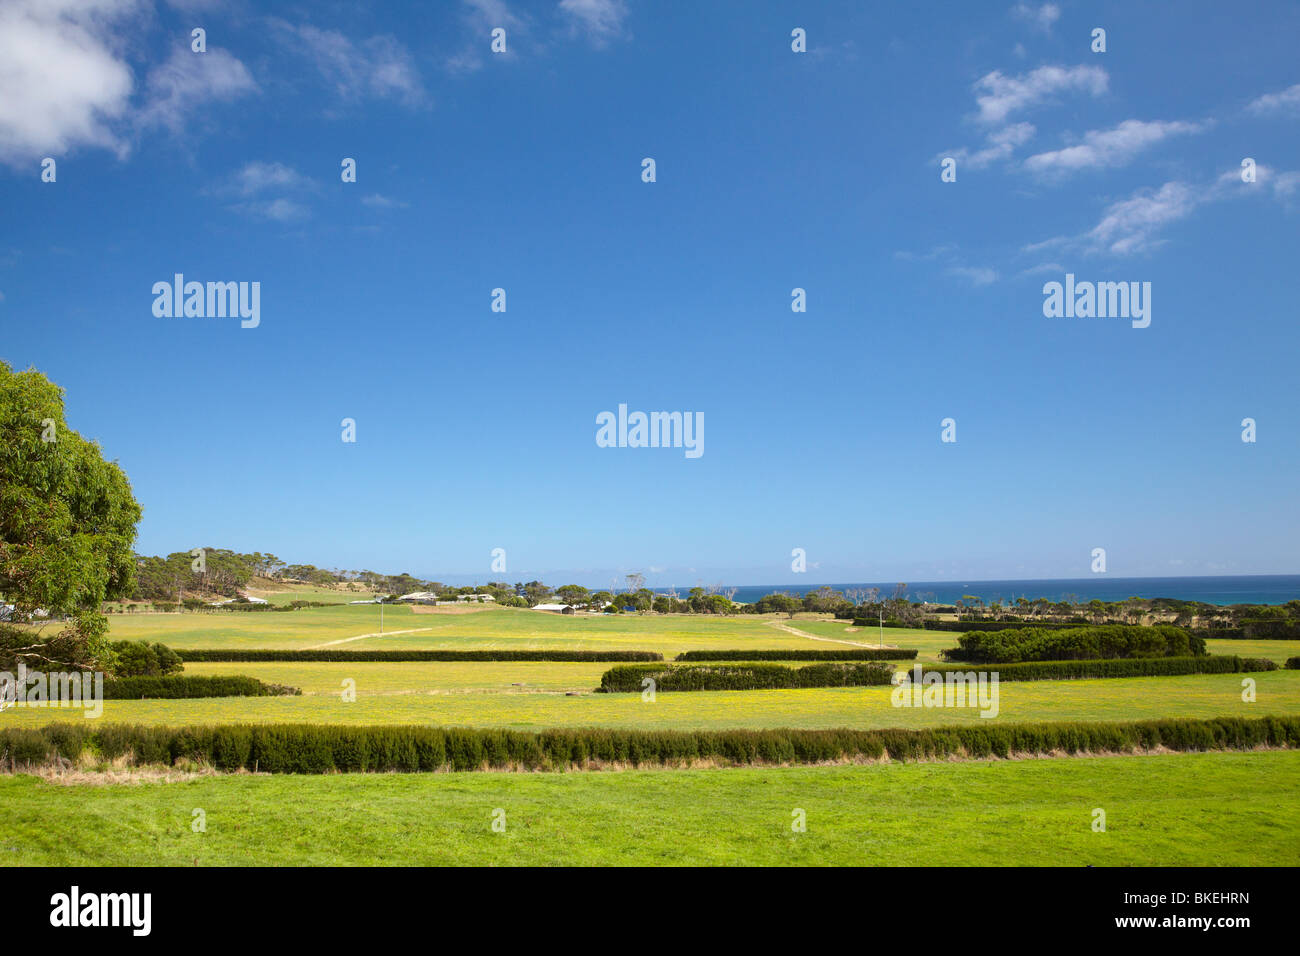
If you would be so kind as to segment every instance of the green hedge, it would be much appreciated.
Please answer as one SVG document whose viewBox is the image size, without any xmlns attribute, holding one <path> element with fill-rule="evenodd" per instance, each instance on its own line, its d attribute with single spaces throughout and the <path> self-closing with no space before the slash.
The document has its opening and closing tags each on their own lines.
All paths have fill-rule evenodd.
<svg viewBox="0 0 1300 956">
<path fill-rule="evenodd" d="M 1295 669 L 1300 670 L 1300 656 L 1288 658 L 1285 664 L 1285 669 Z"/>
<path fill-rule="evenodd" d="M 838 650 L 791 650 L 787 649 L 765 650 L 698 650 L 679 653 L 674 660 L 679 662 L 690 661 L 774 661 L 791 660 L 796 661 L 913 660 L 919 651 L 912 649 L 877 649 L 863 648 Z"/>
<path fill-rule="evenodd" d="M 1090 660 L 1056 660 L 973 665 L 969 664 L 922 665 L 922 673 L 966 673 L 976 669 L 998 673 L 1000 681 L 1107 678 L 1250 672 L 1276 670 L 1278 665 L 1271 660 L 1242 658 L 1235 656 L 1208 656 L 1202 657 L 1129 658 Z M 913 675 L 913 669 L 902 672 L 910 679 Z"/>
<path fill-rule="evenodd" d="M 107 724 L 53 724 L 38 728 L 0 728 L 0 761 L 7 769 L 47 763 L 58 757 L 73 761 L 84 752 L 136 766 L 171 765 L 180 760 L 198 761 L 224 771 L 247 770 L 276 773 L 586 769 L 611 764 L 636 767 L 674 765 L 700 760 L 733 766 L 756 764 L 812 764 L 852 759 L 895 760 L 1007 757 L 1022 754 L 1127 753 L 1152 750 L 1197 751 L 1300 746 L 1300 717 L 1173 719 L 1131 722 L 977 723 L 929 729 L 652 731 L 628 729 L 582 728 L 531 732 L 422 726 L 260 725 L 189 726 L 176 728 Z"/>
<path fill-rule="evenodd" d="M 942 654 L 946 660 L 976 663 L 1004 663 L 1027 661 L 1205 656 L 1205 640 L 1182 628 L 1172 626 L 1100 625 L 1060 629 L 1024 628 L 991 632 L 969 632 L 958 638 L 959 647 L 945 650 Z"/>
<path fill-rule="evenodd" d="M 1030 627 L 1045 629 L 1060 629 L 1086 626 L 1086 622 L 1034 622 L 1023 620 L 999 621 L 967 620 L 950 621 L 944 620 L 925 620 L 911 625 L 895 619 L 886 619 L 882 625 L 887 628 L 919 629 L 952 632 L 981 631 L 997 631 Z M 853 626 L 858 627 L 877 628 L 881 626 L 879 620 L 868 617 L 853 617 Z"/>
<path fill-rule="evenodd" d="M 909 625 L 897 619 L 884 619 L 883 623 L 879 618 L 853 617 L 853 626 L 861 628 L 871 628 L 918 629 L 922 628 L 917 625 Z"/>
<path fill-rule="evenodd" d="M 1242 621 L 1235 627 L 1197 629 L 1195 633 L 1207 639 L 1239 639 L 1300 640 L 1300 622 L 1288 620 L 1264 619 L 1252 620 L 1248 619 Z"/>
<path fill-rule="evenodd" d="M 218 676 L 184 676 L 111 678 L 104 681 L 104 700 L 149 698 L 156 699 L 208 698 L 215 697 L 301 695 L 300 689 L 283 685 L 267 684 L 252 677 L 240 675 Z"/>
<path fill-rule="evenodd" d="M 639 692 L 646 677 L 655 680 L 656 690 L 671 691 L 781 689 L 846 686 L 885 685 L 891 683 L 894 667 L 882 662 L 829 662 L 808 665 L 797 669 L 775 664 L 758 663 L 746 664 L 632 665 L 611 668 L 602 676 L 600 692 Z"/>
<path fill-rule="evenodd" d="M 177 649 L 184 662 L 389 662 L 456 661 L 501 662 L 524 661 L 580 662 L 663 661 L 663 654 L 643 651 L 509 650 L 362 650 L 304 649 L 296 650 L 254 649 L 250 650 L 202 649 Z"/>
</svg>

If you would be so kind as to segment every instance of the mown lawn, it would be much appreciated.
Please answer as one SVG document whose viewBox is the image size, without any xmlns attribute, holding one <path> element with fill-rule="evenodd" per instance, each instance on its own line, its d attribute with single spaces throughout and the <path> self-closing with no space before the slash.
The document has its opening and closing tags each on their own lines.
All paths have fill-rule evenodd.
<svg viewBox="0 0 1300 956">
<path fill-rule="evenodd" d="M 772 626 L 781 622 L 803 627 L 800 618 L 788 623 L 784 617 L 743 615 L 724 617 L 688 615 L 562 615 L 523 609 L 494 608 L 461 614 L 416 613 L 409 607 L 385 606 L 383 631 L 413 631 L 409 633 L 369 637 L 339 646 L 356 649 L 381 648 L 645 650 L 671 655 L 690 649 L 851 647 L 797 636 Z M 308 608 L 287 612 L 230 612 L 114 615 L 109 618 L 111 639 L 160 641 L 177 648 L 304 648 L 381 630 L 378 605 L 342 605 L 328 608 Z M 830 635 L 852 641 L 849 634 Z"/>
<path fill-rule="evenodd" d="M 653 703 L 643 701 L 640 694 L 591 694 L 605 665 L 556 663 L 467 664 L 429 663 L 189 664 L 186 673 L 245 673 L 271 683 L 299 682 L 306 692 L 300 697 L 104 701 L 103 721 L 165 725 L 222 722 L 295 722 L 365 724 L 410 723 L 540 730 L 553 727 L 595 726 L 656 729 L 921 727 L 984 720 L 974 708 L 894 708 L 889 687 L 710 692 L 661 692 Z M 1248 716 L 1300 714 L 1300 670 L 1262 673 L 1067 681 L 1011 681 L 1000 685 L 998 721 L 1128 720 L 1169 717 Z M 78 718 L 74 711 L 51 708 L 15 708 L 4 715 L 8 723 L 35 724 Z M 1256 680 L 1257 701 L 1247 704 L 1241 698 L 1243 676 Z M 355 680 L 356 701 L 342 700 L 343 680 Z M 562 691 L 568 686 L 588 688 L 579 696 L 568 696 Z M 521 679 L 528 687 L 509 686 Z"/>
<path fill-rule="evenodd" d="M 669 865 L 702 864 L 821 865 L 1177 865 L 1295 866 L 1300 863 L 1300 753 L 1278 751 L 986 762 L 710 770 L 671 770 L 546 774 L 469 774 L 286 776 L 210 776 L 182 782 L 67 786 L 28 776 L 0 777 L 0 859 L 7 865 Z M 194 809 L 204 810 L 207 832 L 191 831 Z M 1093 832 L 1094 808 L 1105 810 L 1106 832 Z M 795 810 L 806 813 L 806 833 L 792 832 Z M 504 810 L 505 832 L 492 832 L 493 811 Z"/>
</svg>

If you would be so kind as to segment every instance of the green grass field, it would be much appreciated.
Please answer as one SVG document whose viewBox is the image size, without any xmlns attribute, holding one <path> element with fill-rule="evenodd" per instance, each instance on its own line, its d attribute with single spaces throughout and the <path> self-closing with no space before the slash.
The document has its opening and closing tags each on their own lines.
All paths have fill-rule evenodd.
<svg viewBox="0 0 1300 956">
<path fill-rule="evenodd" d="M 1300 753 L 1274 751 L 992 762 L 711 770 L 628 771 L 564 774 L 365 774 L 310 777 L 236 775 L 110 786 L 51 783 L 29 776 L 0 778 L 0 859 L 7 865 L 631 865 L 717 864 L 818 865 L 1294 866 L 1300 863 L 1300 833 L 1294 821 L 1300 788 Z M 204 810 L 207 832 L 191 832 L 194 809 Z M 1106 832 L 1091 830 L 1095 807 L 1106 811 Z M 791 830 L 796 808 L 806 813 L 806 833 Z M 492 813 L 504 810 L 505 832 L 491 831 Z"/>
<path fill-rule="evenodd" d="M 660 693 L 652 704 L 635 694 L 591 694 L 606 665 L 559 663 L 195 663 L 185 666 L 190 674 L 244 673 L 272 683 L 291 683 L 304 689 L 302 697 L 261 697 L 178 700 L 105 700 L 103 720 L 154 725 L 235 722 L 301 722 L 355 724 L 429 724 L 540 730 L 552 727 L 598 726 L 657 729 L 921 727 L 984 720 L 975 709 L 895 708 L 888 687 Z M 1011 682 L 1000 685 L 998 721 L 1127 720 L 1164 717 L 1253 716 L 1300 713 L 1300 671 L 1277 671 L 1250 675 L 1257 683 L 1257 701 L 1242 702 L 1241 674 L 1095 680 Z M 77 718 L 74 711 L 19 707 L 5 715 L 9 723 L 36 724 Z M 355 680 L 357 700 L 344 703 L 341 694 L 343 678 Z M 581 696 L 565 696 L 566 688 L 583 689 Z"/>
<path fill-rule="evenodd" d="M 34 776 L 0 776 L 0 861 L 42 864 L 757 864 L 1294 865 L 1300 862 L 1300 752 L 1254 752 L 929 764 L 532 774 L 334 775 L 321 777 L 209 776 L 165 784 L 137 772 L 129 782 L 51 783 Z M 659 729 L 927 727 L 985 721 L 974 708 L 895 708 L 888 687 L 726 692 L 665 692 L 649 703 L 638 694 L 593 694 L 608 663 L 528 662 L 195 662 L 184 668 L 191 675 L 242 674 L 303 689 L 301 697 L 105 701 L 103 720 L 158 725 L 257 722 L 428 724 L 532 730 L 588 726 Z M 879 633 L 822 617 L 570 616 L 497 608 L 462 614 L 417 614 L 407 607 L 387 607 L 383 634 L 334 645 L 346 649 L 389 648 L 651 650 L 670 658 L 683 649 L 784 648 L 818 650 L 877 644 Z M 1242 701 L 1243 674 L 1003 683 L 996 722 L 1300 714 L 1300 670 L 1253 673 L 1258 699 Z M 379 631 L 379 607 L 341 605 L 288 612 L 113 615 L 111 638 L 157 640 L 178 648 L 307 648 Z M 923 663 L 957 642 L 953 633 L 885 629 L 885 644 L 916 648 Z M 1300 653 L 1297 642 L 1215 641 L 1210 652 L 1285 660 Z M 81 719 L 69 710 L 17 708 L 2 715 L 10 725 Z M 348 600 L 350 595 L 280 592 L 271 599 Z M 507 811 L 507 833 L 492 833 L 489 813 L 498 806 Z M 790 832 L 791 809 L 808 811 L 808 832 Z M 1091 832 L 1091 810 L 1107 809 L 1108 833 Z M 189 831 L 194 807 L 207 811 L 208 832 Z M 355 681 L 356 701 L 342 700 L 343 680 Z M 363 811 L 365 839 L 350 838 Z"/>
<path fill-rule="evenodd" d="M 831 643 L 793 635 L 772 625 L 786 623 L 802 628 L 802 621 L 787 622 L 784 617 L 665 615 L 561 615 L 523 609 L 496 608 L 460 614 L 417 614 L 407 606 L 385 606 L 383 625 L 385 632 L 412 631 L 364 638 L 341 646 L 356 648 L 399 648 L 645 650 L 671 655 L 689 649 L 763 647 L 767 648 L 850 647 L 848 643 Z M 379 605 L 342 605 L 328 608 L 306 608 L 289 612 L 232 612 L 113 615 L 110 621 L 111 639 L 160 641 L 176 648 L 303 648 L 380 631 Z M 840 640 L 853 640 L 850 635 L 839 633 Z"/>
</svg>

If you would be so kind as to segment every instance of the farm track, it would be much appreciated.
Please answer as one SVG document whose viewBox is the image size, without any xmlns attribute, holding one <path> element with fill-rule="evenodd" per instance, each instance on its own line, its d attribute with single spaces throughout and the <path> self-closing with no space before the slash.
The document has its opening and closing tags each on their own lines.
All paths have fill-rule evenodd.
<svg viewBox="0 0 1300 956">
<path fill-rule="evenodd" d="M 768 625 L 788 633 L 813 640 L 843 644 L 866 648 L 893 648 L 893 645 L 868 644 L 859 642 L 818 636 L 798 629 L 780 622 L 772 621 Z"/>
</svg>

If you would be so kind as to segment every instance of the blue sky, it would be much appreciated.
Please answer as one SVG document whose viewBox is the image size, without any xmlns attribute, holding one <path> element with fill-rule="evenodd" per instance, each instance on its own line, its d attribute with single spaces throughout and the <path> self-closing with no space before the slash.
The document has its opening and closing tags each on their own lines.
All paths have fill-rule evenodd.
<svg viewBox="0 0 1300 956">
<path fill-rule="evenodd" d="M 137 550 L 156 554 L 205 545 L 274 552 L 287 560 L 459 580 L 569 578 L 598 585 L 630 569 L 660 584 L 1084 577 L 1099 546 L 1113 576 L 1298 572 L 1300 421 L 1295 382 L 1300 248 L 1300 7 L 1292 3 L 1047 4 L 673 3 L 596 0 L 375 5 L 17 1 L 0 8 L 0 359 L 42 371 L 66 388 L 68 422 L 123 465 L 144 508 Z M 155 317 L 151 287 L 178 272 L 195 281 L 260 281 L 261 320 Z M 1151 320 L 1045 317 L 1043 285 L 1069 273 L 1081 280 L 1151 282 Z M 597 447 L 596 416 L 619 407 L 703 413 L 705 449 Z M 492 548 L 506 549 L 507 573 L 490 572 Z M 791 549 L 806 549 L 808 572 L 791 572 Z M 341 182 L 342 158 L 357 160 L 357 182 Z M 957 181 L 940 182 L 943 158 L 956 159 Z M 792 288 L 806 289 L 807 312 L 791 311 Z M 490 52 L 493 28 L 505 29 L 506 54 Z M 191 51 L 192 28 L 206 30 L 206 53 Z M 56 160 L 56 182 L 41 182 L 42 158 Z M 941 442 L 942 419 L 956 419 L 956 442 Z M 506 312 L 491 311 L 492 289 L 506 289 Z M 343 418 L 356 420 L 356 443 L 341 441 Z M 1257 421 L 1257 442 L 1241 441 L 1245 417 Z M 1106 52 L 1090 50 L 1095 27 L 1106 29 Z M 806 30 L 807 52 L 791 50 L 793 29 Z M 656 182 L 642 182 L 643 158 L 656 160 Z M 1243 158 L 1256 161 L 1256 182 L 1242 182 Z"/>
</svg>

